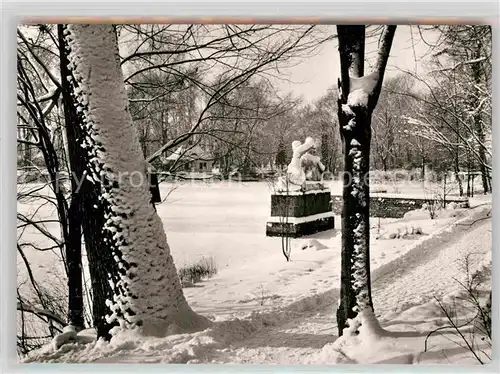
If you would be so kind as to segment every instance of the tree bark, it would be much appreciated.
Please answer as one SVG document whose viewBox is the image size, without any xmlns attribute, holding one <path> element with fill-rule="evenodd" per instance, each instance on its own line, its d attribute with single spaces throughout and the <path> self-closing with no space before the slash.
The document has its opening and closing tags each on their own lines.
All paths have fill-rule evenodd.
<svg viewBox="0 0 500 374">
<path fill-rule="evenodd" d="M 88 260 L 90 277 L 91 277 L 93 323 L 97 333 L 98 338 L 103 338 L 108 341 L 111 337 L 110 332 L 111 328 L 118 325 L 116 321 L 107 323 L 106 316 L 112 312 L 106 304 L 106 300 L 112 300 L 113 296 L 113 292 L 110 284 L 110 280 L 114 285 L 118 280 L 118 271 L 117 266 L 107 245 L 105 240 L 105 236 L 103 232 L 105 223 L 105 206 L 99 198 L 99 186 L 94 184 L 85 182 L 81 192 L 83 203 L 83 208 L 82 225 L 86 251 Z"/>
<path fill-rule="evenodd" d="M 388 26 L 384 31 L 377 61 L 373 73 L 364 76 L 365 25 L 337 26 L 341 70 L 341 78 L 339 82 L 338 115 L 343 146 L 344 162 L 342 225 L 341 283 L 340 302 L 337 311 L 337 320 L 339 335 L 343 333 L 349 319 L 355 318 L 357 314 L 367 308 L 373 309 L 371 291 L 369 243 L 369 180 L 371 129 L 371 117 L 379 97 L 386 65 L 396 26 Z"/>
<path fill-rule="evenodd" d="M 459 158 L 458 147 L 457 147 L 454 160 L 454 171 L 455 177 L 457 180 L 458 185 L 459 189 L 459 196 L 461 197 L 464 195 L 463 184 L 460 174 L 460 169 Z"/>
<path fill-rule="evenodd" d="M 421 160 L 421 175 L 422 181 L 426 182 L 425 181 L 426 176 L 425 174 L 425 170 L 426 160 L 425 155 L 422 155 Z"/>
</svg>

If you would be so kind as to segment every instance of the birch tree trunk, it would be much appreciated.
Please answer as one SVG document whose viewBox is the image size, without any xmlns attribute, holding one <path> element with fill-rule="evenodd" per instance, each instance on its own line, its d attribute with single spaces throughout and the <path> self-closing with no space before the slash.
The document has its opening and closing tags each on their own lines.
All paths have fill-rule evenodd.
<svg viewBox="0 0 500 374">
<path fill-rule="evenodd" d="M 369 241 L 369 180 L 371 128 L 371 117 L 376 106 L 381 89 L 384 74 L 396 26 L 387 26 L 383 32 L 377 61 L 371 74 L 364 76 L 365 25 L 343 25 L 337 27 L 341 68 L 341 78 L 339 82 L 338 115 L 343 146 L 344 158 L 343 200 L 342 221 L 341 288 L 340 301 L 337 311 L 337 318 L 339 337 L 348 323 L 348 319 L 354 319 L 359 313 L 368 308 L 373 309 L 371 291 Z"/>
<path fill-rule="evenodd" d="M 113 299 L 107 301 L 111 312 L 107 319 L 108 323 L 118 322 L 123 329 L 139 326 L 144 335 L 162 336 L 173 332 L 192 331 L 208 327 L 210 323 L 207 319 L 194 313 L 185 299 L 162 224 L 152 205 L 146 171 L 147 165 L 128 108 L 128 102 L 119 59 L 116 35 L 112 25 L 102 24 L 74 24 L 68 26 L 67 38 L 70 48 L 70 66 L 79 85 L 76 96 L 78 102 L 77 111 L 83 112 L 86 149 L 91 157 L 89 167 L 92 178 L 102 186 L 102 199 L 106 204 L 104 231 L 104 242 L 111 250 L 115 266 L 107 269 L 113 292 Z"/>
</svg>

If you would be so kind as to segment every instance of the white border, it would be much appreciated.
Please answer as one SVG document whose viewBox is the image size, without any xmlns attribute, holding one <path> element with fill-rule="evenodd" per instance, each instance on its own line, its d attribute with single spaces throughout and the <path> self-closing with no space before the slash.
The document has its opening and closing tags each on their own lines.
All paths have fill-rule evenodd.
<svg viewBox="0 0 500 374">
<path fill-rule="evenodd" d="M 100 372 L 114 371 L 129 372 L 156 371 L 182 372 L 193 371 L 244 371 L 267 370 L 276 371 L 277 366 L 249 366 L 171 365 L 167 367 L 160 365 L 47 365 L 12 366 L 17 360 L 15 350 L 15 283 L 16 269 L 15 232 L 16 193 L 15 162 L 16 158 L 15 99 L 15 54 L 16 43 L 15 28 L 22 16 L 169 16 L 190 18 L 195 17 L 235 16 L 240 17 L 319 17 L 332 23 L 346 22 L 345 17 L 379 17 L 378 24 L 384 20 L 396 23 L 408 23 L 422 17 L 449 17 L 493 24 L 494 32 L 493 60 L 494 72 L 494 85 L 493 92 L 494 102 L 498 102 L 498 70 L 500 45 L 498 16 L 499 10 L 497 1 L 482 2 L 449 0 L 445 1 L 400 2 L 394 1 L 380 2 L 370 1 L 360 2 L 353 0 L 346 2 L 321 1 L 316 3 L 304 2 L 255 0 L 251 2 L 238 2 L 230 1 L 188 3 L 179 1 L 128 2 L 91 0 L 84 2 L 73 2 L 66 0 L 57 0 L 51 3 L 16 1 L 3 1 L 2 8 L 1 50 L 0 80 L 2 84 L 0 103 L 1 126 L 0 131 L 0 231 L 1 244 L 0 259 L 1 293 L 0 299 L 1 323 L 0 328 L 2 372 L 19 372 L 49 371 L 78 372 L 92 370 Z M 406 371 L 437 372 L 499 372 L 498 340 L 499 327 L 498 318 L 493 321 L 494 335 L 494 362 L 487 367 L 433 366 L 408 366 L 388 365 L 366 366 L 279 366 L 280 371 L 345 371 L 350 370 L 376 372 L 402 372 Z M 494 292 L 493 313 L 496 318 L 499 314 L 498 286 L 499 214 L 500 208 L 499 191 L 496 187 L 493 196 L 493 288 Z M 499 135 L 499 105 L 493 105 L 493 137 L 495 145 Z M 499 151 L 493 153 L 493 185 L 497 187 L 500 161 Z"/>
</svg>

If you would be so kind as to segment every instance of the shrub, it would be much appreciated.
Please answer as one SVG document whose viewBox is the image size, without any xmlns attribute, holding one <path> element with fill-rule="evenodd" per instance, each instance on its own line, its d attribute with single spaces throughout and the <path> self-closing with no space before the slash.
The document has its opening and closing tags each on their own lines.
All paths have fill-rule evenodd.
<svg viewBox="0 0 500 374">
<path fill-rule="evenodd" d="M 474 253 L 470 253 L 465 258 L 463 264 L 463 268 L 465 276 L 463 281 L 453 278 L 461 287 L 461 292 L 459 296 L 448 302 L 435 298 L 447 323 L 444 325 L 430 332 L 425 339 L 425 347 L 424 351 L 427 351 L 428 345 L 428 341 L 433 335 L 442 330 L 449 330 L 455 338 L 447 338 L 455 342 L 458 346 L 468 350 L 475 359 L 481 364 L 488 364 L 491 360 L 492 336 L 491 313 L 492 304 L 491 299 L 492 294 L 491 289 L 491 263 L 473 272 L 471 271 L 470 258 Z"/>
<path fill-rule="evenodd" d="M 203 257 L 202 259 L 195 263 L 179 269 L 178 274 L 183 285 L 184 286 L 200 282 L 201 280 L 210 278 L 217 273 L 217 267 L 215 261 L 213 257 Z"/>
<path fill-rule="evenodd" d="M 36 288 L 31 287 L 25 293 L 21 293 L 19 287 L 17 290 L 17 354 L 22 358 L 30 352 L 40 348 L 51 341 L 57 334 L 61 332 L 66 323 L 67 303 L 67 294 L 65 289 L 55 282 L 49 288 L 38 283 Z"/>
</svg>

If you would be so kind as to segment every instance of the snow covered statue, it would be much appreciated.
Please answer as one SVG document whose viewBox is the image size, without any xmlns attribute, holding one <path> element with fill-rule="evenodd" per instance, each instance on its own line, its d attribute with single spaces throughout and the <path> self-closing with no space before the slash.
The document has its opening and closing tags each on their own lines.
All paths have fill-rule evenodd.
<svg viewBox="0 0 500 374">
<path fill-rule="evenodd" d="M 326 170 L 319 157 L 315 155 L 317 143 L 313 138 L 307 137 L 304 143 L 297 141 L 292 142 L 293 155 L 285 176 L 279 179 L 275 191 L 271 196 L 271 216 L 267 223 L 266 236 L 285 236 L 298 237 L 311 234 L 315 232 L 328 230 L 334 228 L 334 215 L 332 211 L 330 190 L 323 185 L 322 174 Z"/>
<path fill-rule="evenodd" d="M 300 157 L 301 165 L 304 172 L 306 181 L 322 181 L 322 175 L 326 169 L 322 163 L 319 156 L 315 155 L 316 149 L 316 145 L 310 149 Z"/>
<path fill-rule="evenodd" d="M 287 172 L 286 176 L 281 178 L 278 185 L 278 190 L 281 191 L 303 189 L 305 189 L 307 180 L 308 181 L 320 182 L 322 174 L 325 170 L 325 166 L 321 162 L 320 157 L 316 156 L 315 153 L 317 146 L 317 142 L 311 137 L 307 137 L 304 144 L 297 140 L 292 142 L 293 157 L 287 168 Z"/>
</svg>

